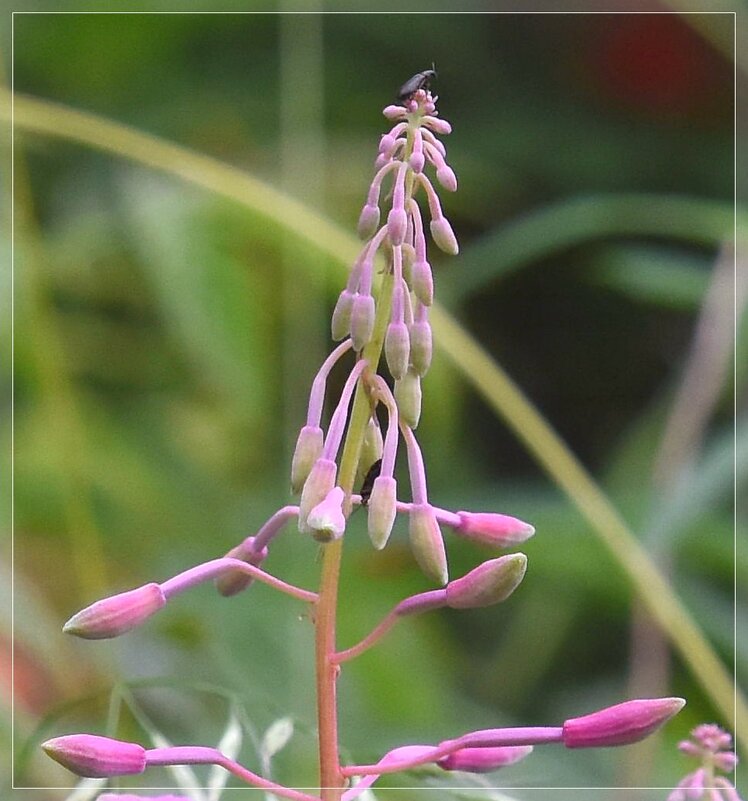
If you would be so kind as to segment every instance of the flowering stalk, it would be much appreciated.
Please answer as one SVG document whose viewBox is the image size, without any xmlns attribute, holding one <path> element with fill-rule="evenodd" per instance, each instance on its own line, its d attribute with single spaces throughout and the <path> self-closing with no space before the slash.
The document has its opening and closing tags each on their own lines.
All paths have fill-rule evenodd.
<svg viewBox="0 0 748 801">
<path fill-rule="evenodd" d="M 195 746 L 149 749 L 92 734 L 66 735 L 42 745 L 50 756 L 80 776 L 113 776 L 140 773 L 152 765 L 218 764 L 244 782 L 293 801 L 352 801 L 382 775 L 431 763 L 443 769 L 481 773 L 508 766 L 528 756 L 535 745 L 559 743 L 571 748 L 623 745 L 644 738 L 677 712 L 685 702 L 676 698 L 634 700 L 549 727 L 523 727 L 475 731 L 433 746 L 419 745 L 394 748 L 373 765 L 340 765 L 336 684 L 343 664 L 374 646 L 399 620 L 445 607 L 457 610 L 485 607 L 507 600 L 523 580 L 528 560 L 521 552 L 490 558 L 451 582 L 442 526 L 461 537 L 498 550 L 522 542 L 534 534 L 534 527 L 515 517 L 491 512 L 450 511 L 431 504 L 424 458 L 415 433 L 421 414 L 422 381 L 432 361 L 432 334 L 428 316 L 435 294 L 422 206 L 428 210 L 430 239 L 441 250 L 454 256 L 459 250 L 455 234 L 443 211 L 437 190 L 425 170 L 435 173 L 436 183 L 451 193 L 458 181 L 446 161 L 446 148 L 436 136 L 450 133 L 451 125 L 440 118 L 427 84 L 436 73 L 430 69 L 413 77 L 400 92 L 401 103 L 383 109 L 393 126 L 381 139 L 374 177 L 357 225 L 365 242 L 336 303 L 331 322 L 332 339 L 341 340 L 322 364 L 312 384 L 306 420 L 298 436 L 291 467 L 291 488 L 300 496 L 298 505 L 284 506 L 222 558 L 207 561 L 159 584 L 154 583 L 96 602 L 69 619 L 64 631 L 87 639 L 119 636 L 145 623 L 173 597 L 204 581 L 213 580 L 222 596 L 236 595 L 257 580 L 311 606 L 311 619 L 314 624 L 320 795 L 308 795 L 263 778 L 212 748 Z M 435 587 L 403 599 L 358 643 L 342 651 L 337 648 L 338 585 L 347 520 L 356 505 L 368 505 L 367 529 L 375 549 L 385 548 L 398 515 L 407 517 L 413 558 Z M 275 538 L 294 517 L 299 533 L 322 544 L 322 565 L 317 593 L 283 581 L 262 568 Z M 355 356 L 325 432 L 323 416 L 330 370 Z M 395 472 L 399 437 L 405 442 L 411 500 L 398 499 Z M 377 412 L 380 403 L 387 412 L 387 435 L 382 438 Z M 378 372 L 383 353 L 393 384 Z M 367 476 L 360 492 L 353 494 L 357 475 Z"/>
</svg>

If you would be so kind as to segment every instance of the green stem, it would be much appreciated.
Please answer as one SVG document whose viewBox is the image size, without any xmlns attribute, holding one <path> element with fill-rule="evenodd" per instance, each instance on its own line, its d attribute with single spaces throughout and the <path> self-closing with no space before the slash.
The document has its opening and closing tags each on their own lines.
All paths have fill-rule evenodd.
<svg viewBox="0 0 748 801">
<path fill-rule="evenodd" d="M 334 661 L 336 650 L 336 626 L 338 589 L 343 539 L 324 545 L 322 569 L 316 618 L 315 661 L 316 668 L 320 774 L 320 792 L 323 801 L 337 801 L 340 797 L 345 781 L 341 773 L 338 746 L 336 682 L 340 668 Z M 346 514 L 350 514 L 352 493 L 365 431 L 370 414 L 370 405 L 367 393 L 360 381 L 357 388 L 340 464 L 338 484 L 346 493 Z M 373 338 L 363 350 L 362 357 L 368 361 L 369 369 L 375 373 L 381 355 L 386 327 L 390 315 L 393 278 L 389 273 L 383 278 L 379 296 Z"/>
</svg>

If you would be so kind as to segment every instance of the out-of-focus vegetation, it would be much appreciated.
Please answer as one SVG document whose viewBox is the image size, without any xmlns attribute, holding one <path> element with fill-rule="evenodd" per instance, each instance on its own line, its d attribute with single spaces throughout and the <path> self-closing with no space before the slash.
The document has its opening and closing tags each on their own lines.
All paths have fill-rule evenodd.
<svg viewBox="0 0 748 801">
<path fill-rule="evenodd" d="M 446 142 L 461 187 L 444 204 L 462 245 L 460 257 L 436 263 L 437 297 L 505 368 L 601 484 L 670 580 L 724 662 L 733 668 L 734 578 L 746 579 L 745 553 L 736 564 L 733 543 L 734 451 L 745 454 L 744 427 L 734 442 L 734 400 L 745 386 L 744 359 L 732 371 L 733 65 L 714 43 L 732 41 L 732 16 L 586 15 L 17 14 L 14 18 L 15 89 L 165 138 L 250 173 L 352 232 L 369 182 L 385 106 L 406 77 L 436 62 L 440 111 L 455 128 Z M 169 174 L 20 126 L 15 139 L 15 783 L 20 786 L 65 786 L 71 779 L 37 753 L 41 738 L 80 729 L 141 739 L 158 730 L 172 742 L 217 743 L 233 710 L 245 732 L 242 758 L 258 768 L 262 731 L 284 715 L 294 718 L 294 736 L 273 762 L 276 776 L 298 786 L 315 782 L 311 628 L 295 603 L 260 585 L 230 601 L 203 587 L 173 604 L 142 630 L 110 643 L 70 642 L 59 629 L 72 612 L 103 594 L 167 576 L 226 551 L 287 502 L 289 447 L 301 423 L 311 379 L 328 346 L 328 318 L 343 274 L 335 260 L 279 224 Z M 685 770 L 672 746 L 694 723 L 720 715 L 711 699 L 644 616 L 623 572 L 575 507 L 440 353 L 426 381 L 421 435 L 434 501 L 448 507 L 504 511 L 535 523 L 526 582 L 509 602 L 491 610 L 430 615 L 402 625 L 380 646 L 346 667 L 341 685 L 341 738 L 347 750 L 365 761 L 402 742 L 432 742 L 474 727 L 553 723 L 633 694 L 680 694 L 690 704 L 650 749 L 579 753 L 538 749 L 530 759 L 490 778 L 495 787 L 671 786 Z M 426 587 L 408 552 L 404 527 L 382 554 L 372 551 L 361 520 L 354 518 L 346 543 L 340 642 L 355 642 L 403 595 Z M 307 587 L 317 582 L 317 547 L 290 528 L 273 549 L 267 568 Z M 448 541 L 453 576 L 487 555 L 463 542 Z M 512 789 L 516 798 L 546 798 L 541 790 Z M 404 781 L 445 786 L 449 776 Z M 10 346 L 2 352 L 8 398 Z M 745 328 L 738 325 L 736 345 L 745 354 Z M 737 652 L 736 666 L 745 676 L 745 652 Z M 9 707 L 1 736 L 10 742 Z M 166 772 L 152 784 L 173 785 Z"/>
</svg>

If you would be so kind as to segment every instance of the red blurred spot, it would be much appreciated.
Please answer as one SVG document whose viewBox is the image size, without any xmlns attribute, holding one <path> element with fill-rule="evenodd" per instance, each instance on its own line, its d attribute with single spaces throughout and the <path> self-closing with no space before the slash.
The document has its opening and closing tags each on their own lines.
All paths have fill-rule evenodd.
<svg viewBox="0 0 748 801">
<path fill-rule="evenodd" d="M 688 114 L 701 110 L 716 91 L 722 97 L 726 89 L 731 91 L 732 71 L 706 41 L 675 14 L 641 14 L 604 17 L 605 21 L 594 59 L 597 63 L 599 80 L 608 94 L 625 103 L 650 112 Z"/>
</svg>

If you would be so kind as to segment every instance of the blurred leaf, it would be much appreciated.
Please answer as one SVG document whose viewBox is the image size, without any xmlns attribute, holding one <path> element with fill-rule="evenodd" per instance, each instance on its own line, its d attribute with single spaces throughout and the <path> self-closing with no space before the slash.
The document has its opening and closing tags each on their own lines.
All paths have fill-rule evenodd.
<svg viewBox="0 0 748 801">
<path fill-rule="evenodd" d="M 263 760 L 263 764 L 269 767 L 272 757 L 278 753 L 287 745 L 294 733 L 294 724 L 292 718 L 288 717 L 284 717 L 273 722 L 270 727 L 266 730 L 262 738 L 260 748 L 260 754 Z"/>
</svg>

